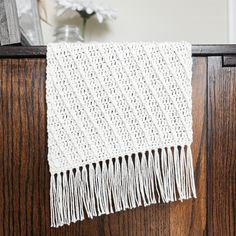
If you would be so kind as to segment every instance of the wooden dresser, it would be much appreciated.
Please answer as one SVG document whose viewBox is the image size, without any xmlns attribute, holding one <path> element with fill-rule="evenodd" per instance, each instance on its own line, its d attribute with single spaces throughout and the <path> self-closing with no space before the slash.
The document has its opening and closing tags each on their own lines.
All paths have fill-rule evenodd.
<svg viewBox="0 0 236 236">
<path fill-rule="evenodd" d="M 46 114 L 45 91 L 46 47 L 0 47 L 0 236 L 50 235 L 83 236 L 164 236 L 168 235 L 175 236 L 199 236 L 203 235 L 220 236 L 236 235 L 236 45 L 193 45 L 193 122 L 194 142 L 192 146 L 193 152 L 196 185 L 198 198 L 194 200 L 143 207 L 76 223 L 56 229 L 50 227 L 49 188 L 49 170 L 47 159 Z"/>
</svg>

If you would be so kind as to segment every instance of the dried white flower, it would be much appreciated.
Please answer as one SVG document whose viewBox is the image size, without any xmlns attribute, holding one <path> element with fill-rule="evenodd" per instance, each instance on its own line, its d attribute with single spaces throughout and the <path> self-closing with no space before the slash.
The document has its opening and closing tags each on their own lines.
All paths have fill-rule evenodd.
<svg viewBox="0 0 236 236">
<path fill-rule="evenodd" d="M 96 15 L 98 22 L 101 23 L 105 20 L 108 19 L 108 20 L 112 20 L 116 19 L 117 15 L 117 12 L 113 9 L 106 8 L 100 4 L 96 4 L 91 0 L 57 0 L 57 5 L 58 3 L 57 10 L 57 14 L 58 16 L 62 15 L 67 11 L 69 10 L 78 11 L 83 19 L 92 15 Z"/>
<path fill-rule="evenodd" d="M 103 6 L 98 6 L 96 10 L 96 16 L 98 20 L 99 24 L 100 23 L 104 22 L 102 21 L 106 19 L 112 20 L 116 19 L 117 15 L 117 12 L 115 10 L 102 7 Z"/>
</svg>

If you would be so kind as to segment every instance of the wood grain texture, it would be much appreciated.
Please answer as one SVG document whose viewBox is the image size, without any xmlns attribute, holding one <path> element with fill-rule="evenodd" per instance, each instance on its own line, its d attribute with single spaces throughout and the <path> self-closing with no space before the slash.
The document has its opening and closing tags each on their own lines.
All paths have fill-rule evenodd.
<svg viewBox="0 0 236 236">
<path fill-rule="evenodd" d="M 2 129 L 1 146 L 1 156 L 0 173 L 1 177 L 0 196 L 0 201 L 2 205 L 0 209 L 1 224 L 0 229 L 1 235 L 39 235 L 39 233 L 35 234 L 35 232 L 40 232 L 42 236 L 46 231 L 45 227 L 48 226 L 49 215 L 45 211 L 49 207 L 48 200 L 48 180 L 49 176 L 46 159 L 46 123 L 45 104 L 44 100 L 45 94 L 44 82 L 45 72 L 45 63 L 38 60 L 4 60 L 0 62 L 1 70 L 1 114 L 0 116 Z"/>
<path fill-rule="evenodd" d="M 56 229 L 50 228 L 49 195 L 49 171 L 47 161 L 46 109 L 45 98 L 45 59 L 5 59 L 0 61 L 1 75 L 1 108 L 0 112 L 1 129 L 0 140 L 1 144 L 0 153 L 0 223 L 0 235 L 79 235 L 83 236 L 124 235 L 130 236 L 181 235 L 203 235 L 205 224 L 205 155 L 205 112 L 204 108 L 206 83 L 206 58 L 195 59 L 194 67 L 193 94 L 195 143 L 193 147 L 193 151 L 196 181 L 198 188 L 198 199 L 186 201 L 182 203 L 152 205 L 146 208 L 142 207 L 131 210 L 76 223 Z"/>
<path fill-rule="evenodd" d="M 201 57 L 194 58 L 193 69 L 193 119 L 194 141 L 192 148 L 198 199 L 168 204 L 159 204 L 147 207 L 143 207 L 93 219 L 89 219 L 56 229 L 50 227 L 49 190 L 49 170 L 47 160 L 46 107 L 45 98 L 45 59 L 41 58 L 7 59 L 0 59 L 0 180 L 0 236 L 17 235 L 53 235 L 110 236 L 181 236 L 222 235 L 227 236 L 235 235 L 235 197 L 236 193 L 235 186 L 235 167 L 236 147 L 235 143 L 236 129 L 236 68 L 222 68 L 222 57 Z"/>
<path fill-rule="evenodd" d="M 208 147 L 208 199 L 208 227 L 210 235 L 228 235 L 232 236 L 236 235 L 236 68 L 230 67 L 222 67 L 222 61 L 221 57 L 209 58 L 208 65 L 209 80 L 208 107 L 208 112 L 209 116 L 208 123 L 208 140 L 210 141 Z"/>
<path fill-rule="evenodd" d="M 207 114 L 206 106 L 207 96 L 207 58 L 195 58 L 193 62 L 192 92 L 193 104 L 193 130 L 194 138 L 192 146 L 193 158 L 194 171 L 195 175 L 195 180 L 197 192 L 197 199 L 186 201 L 180 204 L 177 202 L 170 205 L 170 229 L 171 235 L 176 236 L 184 236 L 182 235 L 196 236 L 205 235 L 206 227 L 206 158 L 207 149 L 206 142 L 206 136 Z"/>
</svg>

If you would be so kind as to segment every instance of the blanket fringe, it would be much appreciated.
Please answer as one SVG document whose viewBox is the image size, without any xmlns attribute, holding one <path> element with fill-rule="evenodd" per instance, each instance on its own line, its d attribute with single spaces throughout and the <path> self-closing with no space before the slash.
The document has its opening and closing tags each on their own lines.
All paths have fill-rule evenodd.
<svg viewBox="0 0 236 236">
<path fill-rule="evenodd" d="M 50 186 L 51 227 L 58 227 L 79 220 L 83 220 L 86 216 L 90 218 L 104 214 L 107 214 L 143 205 L 147 206 L 151 204 L 162 202 L 166 203 L 178 200 L 188 199 L 192 197 L 196 198 L 196 194 L 193 171 L 192 156 L 190 146 L 178 146 L 149 151 L 142 153 L 135 154 L 88 165 L 64 172 L 51 175 Z"/>
</svg>

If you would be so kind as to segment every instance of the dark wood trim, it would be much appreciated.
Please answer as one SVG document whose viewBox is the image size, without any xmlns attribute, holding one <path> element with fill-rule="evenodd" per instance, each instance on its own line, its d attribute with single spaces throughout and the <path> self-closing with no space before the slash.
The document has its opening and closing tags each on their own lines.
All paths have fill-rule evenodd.
<svg viewBox="0 0 236 236">
<path fill-rule="evenodd" d="M 46 46 L 3 46 L 1 47 L 0 48 L 0 58 L 39 58 L 45 58 L 46 56 Z"/>
<path fill-rule="evenodd" d="M 236 56 L 230 55 L 232 56 L 228 55 L 230 56 L 223 56 L 222 59 L 222 66 L 225 67 L 236 67 Z"/>
<path fill-rule="evenodd" d="M 236 44 L 212 44 L 208 45 L 202 44 L 203 45 L 199 44 L 200 45 L 193 45 L 192 50 L 193 56 L 198 56 L 196 57 L 203 56 L 217 56 L 232 55 L 236 55 Z"/>
<path fill-rule="evenodd" d="M 46 56 L 46 46 L 3 46 L 1 47 L 0 48 L 0 58 L 16 58 L 20 57 L 21 58 L 25 57 L 30 58 L 45 58 Z M 232 55 L 236 55 L 236 44 L 226 44 L 222 45 L 193 45 L 192 49 L 192 53 L 193 57 L 210 56 L 215 56 Z"/>
</svg>

